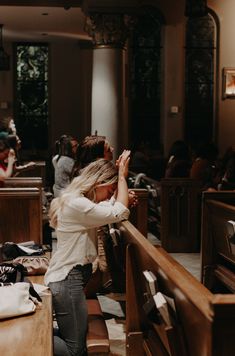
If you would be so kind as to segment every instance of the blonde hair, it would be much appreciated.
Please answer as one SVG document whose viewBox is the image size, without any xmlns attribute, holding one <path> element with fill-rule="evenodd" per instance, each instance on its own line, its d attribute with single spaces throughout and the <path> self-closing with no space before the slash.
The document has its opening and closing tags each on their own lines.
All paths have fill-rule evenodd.
<svg viewBox="0 0 235 356">
<path fill-rule="evenodd" d="M 72 180 L 69 186 L 65 189 L 60 197 L 53 199 L 49 210 L 50 226 L 56 229 L 57 223 L 57 218 L 59 210 L 61 210 L 66 202 L 72 197 L 75 199 L 84 195 L 89 199 L 95 201 L 95 187 L 99 185 L 103 185 L 103 186 L 112 184 L 117 183 L 118 179 L 118 171 L 116 166 L 110 161 L 103 159 L 98 159 L 88 165 L 80 171 L 80 175 Z"/>
</svg>

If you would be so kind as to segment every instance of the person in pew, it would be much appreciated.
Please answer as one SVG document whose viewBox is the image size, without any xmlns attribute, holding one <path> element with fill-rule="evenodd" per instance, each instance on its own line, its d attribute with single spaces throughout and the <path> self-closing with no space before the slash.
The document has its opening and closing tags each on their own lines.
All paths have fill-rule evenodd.
<svg viewBox="0 0 235 356">
<path fill-rule="evenodd" d="M 74 175 L 77 176 L 79 175 L 79 170 L 83 168 L 92 162 L 100 158 L 103 158 L 112 162 L 113 158 L 113 153 L 114 149 L 106 138 L 105 136 L 95 134 L 87 136 L 81 141 L 78 147 L 77 152 L 76 167 L 74 171 Z M 102 257 L 98 255 L 97 259 L 93 263 L 93 272 L 88 284 L 86 286 L 85 291 L 87 298 L 91 298 L 95 296 L 97 292 L 106 290 L 111 287 L 111 278 L 109 270 L 105 271 L 101 271 L 99 267 L 100 258 L 106 260 L 106 257 Z M 101 249 L 105 250 L 103 243 L 102 236 L 106 227 L 98 227 L 97 232 L 96 242 L 97 246 L 102 246 Z M 136 206 L 138 202 L 137 196 L 133 190 L 129 190 L 129 207 L 131 208 Z"/>
<path fill-rule="evenodd" d="M 0 118 L 0 139 L 3 138 L 7 140 L 9 145 L 11 149 L 14 149 L 16 158 L 14 168 L 14 176 L 18 175 L 20 172 L 31 169 L 35 166 L 35 162 L 28 162 L 27 164 L 23 164 L 21 161 L 19 153 L 21 146 L 21 141 L 18 135 L 17 134 L 15 123 L 12 117 L 10 116 L 6 117 Z"/>
<path fill-rule="evenodd" d="M 128 218 L 129 214 L 128 203 L 128 189 L 126 180 L 130 156 L 130 151 L 124 150 L 117 161 L 117 167 L 110 161 L 99 159 L 87 165 L 63 192 L 60 196 L 52 201 L 49 214 L 51 226 L 56 229 L 57 237 L 57 250 L 53 255 L 45 277 L 45 282 L 51 290 L 53 298 L 53 304 L 58 325 L 59 333 L 54 338 L 54 354 L 66 356 L 72 355 L 87 356 L 86 343 L 86 338 L 88 323 L 87 307 L 85 294 L 83 289 L 92 275 L 92 262 L 97 258 L 97 253 L 95 240 L 96 230 L 101 225 L 118 222 Z M 114 195 L 114 200 L 112 205 L 109 200 Z"/>
<path fill-rule="evenodd" d="M 213 190 L 217 189 L 218 166 L 217 164 L 218 154 L 219 152 L 217 146 L 212 142 L 201 145 L 195 152 L 195 158 L 192 165 L 190 172 L 190 178 L 200 181 L 202 191 L 203 190 L 209 190 L 207 189 Z"/>
<path fill-rule="evenodd" d="M 72 179 L 72 174 L 74 170 L 75 162 L 75 149 L 73 146 L 75 140 L 72 136 L 62 135 L 58 141 L 56 141 L 56 148 L 57 154 L 52 158 L 52 162 L 54 169 L 54 182 L 53 189 L 54 197 L 59 197 L 62 192 L 70 183 Z M 76 148 L 77 150 L 77 145 Z"/>
<path fill-rule="evenodd" d="M 34 166 L 35 168 L 35 162 L 31 161 L 25 164 L 22 163 L 20 158 L 19 151 L 21 147 L 21 142 L 20 138 L 16 135 L 12 134 L 9 134 L 6 139 L 11 149 L 13 149 L 15 153 L 16 158 L 15 161 L 13 176 L 15 176 L 19 175 L 22 171 L 26 171 L 32 169 Z"/>
<path fill-rule="evenodd" d="M 167 165 L 165 172 L 165 178 L 174 178 L 189 177 L 190 170 L 191 166 L 191 162 L 190 151 L 189 147 L 185 142 L 181 140 L 176 140 L 172 145 L 169 151 L 169 153 Z"/>
<path fill-rule="evenodd" d="M 13 118 L 9 116 L 7 117 L 1 117 L 0 120 L 0 133 L 5 133 L 5 137 L 10 134 L 16 134 L 16 130 Z"/>
<path fill-rule="evenodd" d="M 15 153 L 13 149 L 11 149 L 7 141 L 8 140 L 4 140 L 0 139 L 0 180 L 3 180 L 12 176 L 15 162 Z"/>
<path fill-rule="evenodd" d="M 114 149 L 107 140 L 105 136 L 95 135 L 90 135 L 88 136 L 87 136 L 79 143 L 76 154 L 76 163 L 74 169 L 73 176 L 78 176 L 79 174 L 79 170 L 83 168 L 88 164 L 97 159 L 102 158 L 112 161 L 113 159 L 113 151 Z"/>
<path fill-rule="evenodd" d="M 220 181 L 218 185 L 218 190 L 235 190 L 235 153 L 234 150 L 231 154 L 230 158 L 228 160 L 226 165 L 224 174 Z"/>
</svg>

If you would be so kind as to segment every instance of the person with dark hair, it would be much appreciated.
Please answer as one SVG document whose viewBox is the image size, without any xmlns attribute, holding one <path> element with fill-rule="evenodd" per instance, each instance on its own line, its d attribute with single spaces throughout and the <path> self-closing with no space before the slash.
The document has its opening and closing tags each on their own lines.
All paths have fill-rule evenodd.
<svg viewBox="0 0 235 356">
<path fill-rule="evenodd" d="M 1 117 L 0 120 L 0 132 L 4 132 L 8 134 L 16 134 L 14 121 L 12 117 L 8 116 L 9 117 Z"/>
<path fill-rule="evenodd" d="M 225 168 L 225 171 L 218 185 L 218 190 L 235 190 L 235 151 L 233 151 L 232 153 L 231 151 L 230 157 L 227 161 Z"/>
<path fill-rule="evenodd" d="M 196 157 L 193 162 L 190 172 L 190 178 L 200 181 L 202 189 L 205 190 L 209 188 L 216 188 L 217 186 L 215 179 L 217 176 L 218 171 L 217 167 L 218 149 L 216 145 L 212 142 L 206 143 L 200 146 L 196 151 Z"/>
<path fill-rule="evenodd" d="M 130 151 L 124 150 L 118 161 L 116 166 L 110 161 L 99 159 L 87 165 L 63 192 L 60 196 L 52 201 L 49 214 L 51 226 L 56 229 L 57 237 L 57 250 L 52 256 L 49 267 L 45 275 L 45 282 L 52 291 L 53 303 L 59 330 L 59 334 L 54 336 L 54 355 L 78 355 L 83 356 L 87 355 L 86 338 L 88 323 L 88 316 L 86 298 L 84 289 L 92 274 L 92 264 L 97 256 L 96 239 L 96 229 L 101 225 L 118 222 L 129 217 L 128 201 L 128 189 L 126 180 L 128 169 Z M 113 205 L 106 202 L 114 195 L 115 199 Z"/>
<path fill-rule="evenodd" d="M 62 135 L 59 140 L 55 143 L 57 153 L 52 159 L 52 163 L 54 167 L 54 183 L 53 187 L 54 197 L 58 197 L 64 189 L 68 186 L 71 181 L 75 163 L 73 147 L 72 146 L 72 142 L 75 139 L 71 136 L 66 135 Z"/>
<path fill-rule="evenodd" d="M 104 158 L 108 160 L 112 160 L 113 158 L 113 148 L 106 139 L 106 136 L 91 135 L 90 136 L 86 136 L 79 144 L 77 151 L 77 160 L 79 167 L 79 168 L 83 168 L 88 164 L 93 161 L 99 158 Z"/>
<path fill-rule="evenodd" d="M 165 178 L 180 177 L 189 177 L 190 172 L 191 164 L 190 150 L 188 145 L 183 141 L 181 140 L 176 140 L 172 145 L 169 151 L 169 153 L 167 165 L 165 173 Z"/>
</svg>

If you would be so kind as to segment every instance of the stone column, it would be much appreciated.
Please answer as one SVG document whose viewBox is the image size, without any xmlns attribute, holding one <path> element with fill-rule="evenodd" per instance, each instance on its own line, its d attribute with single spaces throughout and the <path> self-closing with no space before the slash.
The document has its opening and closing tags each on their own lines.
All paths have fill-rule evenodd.
<svg viewBox="0 0 235 356">
<path fill-rule="evenodd" d="M 125 67 L 124 59 L 125 51 L 125 44 L 129 31 L 130 17 L 120 14 L 90 13 L 86 20 L 86 25 L 85 29 L 92 38 L 93 44 L 93 65 L 92 88 L 91 132 L 93 135 L 96 131 L 100 135 L 105 135 L 115 150 L 115 156 L 118 156 L 121 151 L 128 144 L 128 123 L 124 120 L 123 109 L 123 100 L 125 87 L 124 83 L 125 75 L 124 71 Z"/>
</svg>

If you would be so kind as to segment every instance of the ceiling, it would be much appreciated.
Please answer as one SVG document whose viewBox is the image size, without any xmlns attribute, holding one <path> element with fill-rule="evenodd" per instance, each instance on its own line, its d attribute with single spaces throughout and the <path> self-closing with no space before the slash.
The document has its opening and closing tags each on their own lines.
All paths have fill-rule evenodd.
<svg viewBox="0 0 235 356">
<path fill-rule="evenodd" d="M 2 6 L 0 1 L 0 24 L 3 24 L 3 45 L 5 41 L 20 41 L 24 40 L 29 41 L 45 41 L 49 42 L 69 40 L 88 40 L 89 36 L 84 31 L 85 16 L 80 7 L 72 7 L 66 10 L 64 7 L 32 6 Z"/>
</svg>

